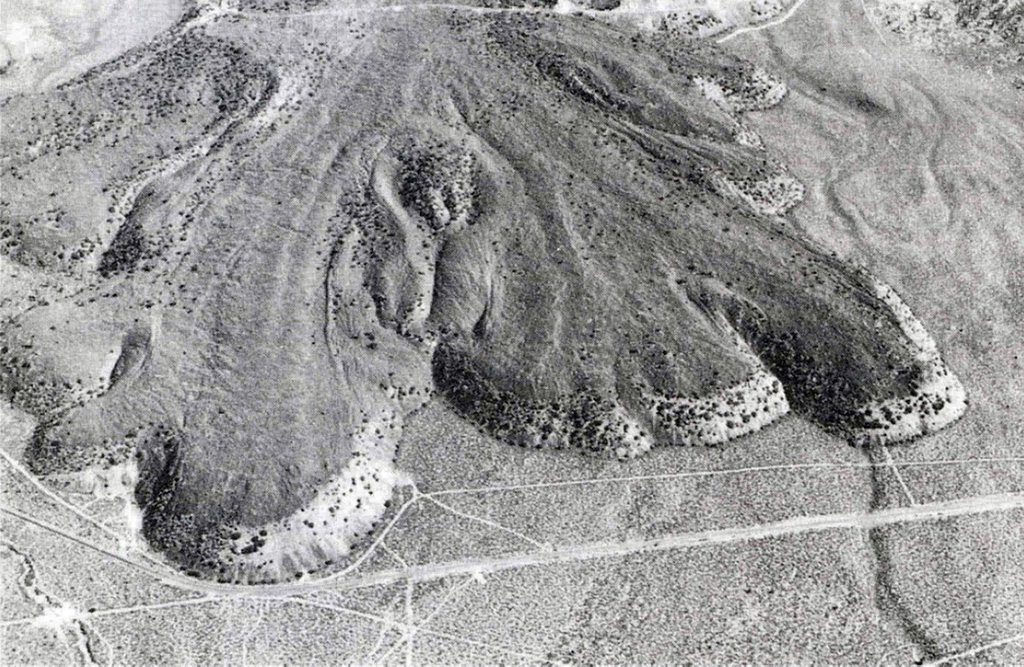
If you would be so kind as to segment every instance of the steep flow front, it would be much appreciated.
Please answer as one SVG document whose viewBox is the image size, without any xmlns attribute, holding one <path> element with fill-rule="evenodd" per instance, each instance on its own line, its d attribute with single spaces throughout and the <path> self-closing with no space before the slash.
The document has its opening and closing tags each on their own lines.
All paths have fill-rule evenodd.
<svg viewBox="0 0 1024 667">
<path fill-rule="evenodd" d="M 765 152 L 741 113 L 779 103 L 786 88 L 764 72 L 697 43 L 659 41 L 585 17 L 422 8 L 400 12 L 297 16 L 283 24 L 263 16 L 185 25 L 151 45 L 46 96 L 8 100 L 4 117 L 25 130 L 3 136 L 4 253 L 41 271 L 74 273 L 85 287 L 61 299 L 37 302 L 2 329 L 3 385 L 8 398 L 41 417 L 28 462 L 37 473 L 59 473 L 138 460 L 136 495 L 148 541 L 193 573 L 228 581 L 272 581 L 316 570 L 341 559 L 381 516 L 400 475 L 392 465 L 403 417 L 437 395 L 478 427 L 509 442 L 627 459 L 658 445 L 719 443 L 760 429 L 791 410 L 855 441 L 893 442 L 941 427 L 963 412 L 964 394 L 919 324 L 892 292 L 795 232 L 781 216 L 801 199 L 802 185 Z M 55 173 L 70 187 L 54 193 Z"/>
</svg>

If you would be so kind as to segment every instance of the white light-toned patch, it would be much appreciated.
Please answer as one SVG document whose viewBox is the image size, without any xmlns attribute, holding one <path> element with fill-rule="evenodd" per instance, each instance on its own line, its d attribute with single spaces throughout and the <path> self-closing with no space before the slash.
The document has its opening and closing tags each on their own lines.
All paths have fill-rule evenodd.
<svg viewBox="0 0 1024 667">
<path fill-rule="evenodd" d="M 61 632 L 72 624 L 80 620 L 83 616 L 82 612 L 65 603 L 58 606 L 47 606 L 40 615 L 33 619 L 31 625 L 37 628 L 51 630 L 57 632 Z"/>
<path fill-rule="evenodd" d="M 46 29 L 47 25 L 39 16 L 35 21 L 21 20 L 11 20 L 0 27 L 0 38 L 10 49 L 16 53 L 20 52 L 29 53 L 33 50 L 32 43 L 36 41 L 39 36 L 38 31 Z"/>
<path fill-rule="evenodd" d="M 760 150 L 764 150 L 765 147 L 761 138 L 755 131 L 742 125 L 738 125 L 735 137 L 736 142 L 744 146 Z"/>
<path fill-rule="evenodd" d="M 125 462 L 107 467 L 93 466 L 80 471 L 50 476 L 48 480 L 73 493 L 89 495 L 102 499 L 113 499 L 119 501 L 121 508 L 121 525 L 116 527 L 122 538 L 122 548 L 127 552 L 145 550 L 145 542 L 142 536 L 143 522 L 143 513 L 135 499 L 135 488 L 139 478 L 138 460 L 131 454 Z"/>
<path fill-rule="evenodd" d="M 782 102 L 788 93 L 788 88 L 782 80 L 776 78 L 761 68 L 754 68 L 750 75 L 742 80 L 742 84 L 739 88 L 733 87 L 727 78 L 696 76 L 692 82 L 707 99 L 735 113 L 743 113 L 771 108 Z"/>
<path fill-rule="evenodd" d="M 857 429 L 850 437 L 853 442 L 860 445 L 885 444 L 903 441 L 936 431 L 950 424 L 964 414 L 967 406 L 966 392 L 959 380 L 946 366 L 940 356 L 935 342 L 909 308 L 891 287 L 878 281 L 873 281 L 875 294 L 888 308 L 895 318 L 904 334 L 917 350 L 916 358 L 922 374 L 914 391 L 906 397 L 874 400 L 861 409 L 862 414 L 878 426 Z"/>
<path fill-rule="evenodd" d="M 726 108 L 730 110 L 734 110 L 726 98 L 724 90 L 718 82 L 711 78 L 700 76 L 693 77 L 693 84 L 699 89 L 706 99 L 718 105 Z"/>
<path fill-rule="evenodd" d="M 283 116 L 298 109 L 302 98 L 308 95 L 310 88 L 310 84 L 307 78 L 287 71 L 278 72 L 278 83 L 276 89 L 263 109 L 253 117 L 251 123 L 253 128 L 258 130 L 270 127 L 281 120 Z"/>
<path fill-rule="evenodd" d="M 0 399 L 0 448 L 6 453 L 16 459 L 21 460 L 24 452 L 38 423 L 36 419 L 30 414 L 13 406 L 5 400 Z"/>
<path fill-rule="evenodd" d="M 209 24 L 226 15 L 232 14 L 236 14 L 241 10 L 237 0 L 196 0 L 196 11 L 195 15 L 183 28 L 190 29 Z"/>
<path fill-rule="evenodd" d="M 388 416 L 384 419 L 364 424 L 354 436 L 351 459 L 343 471 L 335 477 L 305 506 L 284 519 L 261 527 L 236 529 L 237 535 L 220 553 L 221 561 L 233 569 L 235 578 L 241 581 L 279 581 L 301 573 L 319 570 L 329 563 L 348 555 L 353 545 L 368 534 L 384 514 L 394 489 L 410 481 L 394 467 L 393 456 L 400 430 Z"/>
<path fill-rule="evenodd" d="M 739 144 L 760 150 L 764 149 L 763 142 L 757 133 L 743 124 L 738 116 L 746 111 L 768 108 L 780 102 L 789 91 L 782 82 L 772 78 L 758 69 L 751 80 L 756 82 L 755 89 L 760 89 L 761 99 L 756 98 L 753 92 L 743 94 L 727 91 L 719 81 L 712 77 L 697 76 L 693 78 L 693 84 L 705 98 L 723 110 L 732 121 L 735 140 Z"/>
<path fill-rule="evenodd" d="M 780 103 L 789 92 L 785 84 L 757 67 L 742 83 L 742 88 L 733 88 L 726 80 L 715 77 L 695 76 L 692 83 L 705 98 L 733 117 L 735 142 L 761 151 L 764 147 L 761 139 L 756 133 L 745 126 L 736 116 L 750 111 L 767 109 Z M 782 216 L 803 200 L 805 193 L 804 185 L 780 165 L 776 165 L 775 173 L 763 178 L 739 178 L 720 171 L 712 174 L 711 185 L 721 196 L 740 200 L 758 214 L 771 217 Z"/>
<path fill-rule="evenodd" d="M 765 178 L 737 180 L 719 172 L 712 176 L 712 185 L 721 196 L 740 200 L 760 215 L 771 217 L 782 216 L 802 201 L 805 194 L 805 189 L 802 183 L 780 167 L 778 172 Z"/>
<path fill-rule="evenodd" d="M 738 28 L 771 20 L 783 14 L 787 5 L 781 0 L 623 0 L 617 9 L 606 12 L 594 12 L 599 15 L 615 15 L 627 17 L 635 24 L 651 29 L 662 29 L 667 28 L 684 33 L 695 38 L 705 38 Z"/>
<path fill-rule="evenodd" d="M 711 395 L 697 398 L 683 397 L 644 396 L 660 443 L 682 445 L 708 445 L 719 444 L 758 431 L 788 413 L 790 407 L 781 382 L 764 368 L 758 368 L 744 381 Z"/>
</svg>

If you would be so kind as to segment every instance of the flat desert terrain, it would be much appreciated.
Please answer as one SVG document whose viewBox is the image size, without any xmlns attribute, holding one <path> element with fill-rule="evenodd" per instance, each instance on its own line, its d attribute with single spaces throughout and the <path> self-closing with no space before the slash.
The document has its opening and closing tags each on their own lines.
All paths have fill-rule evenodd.
<svg viewBox="0 0 1024 667">
<path fill-rule="evenodd" d="M 709 2 L 657 0 L 422 3 L 291 0 L 37 3 L 5 3 L 0 50 L 0 641 L 4 664 L 1018 664 L 1024 662 L 1024 424 L 1024 95 L 1020 4 L 851 0 Z"/>
</svg>

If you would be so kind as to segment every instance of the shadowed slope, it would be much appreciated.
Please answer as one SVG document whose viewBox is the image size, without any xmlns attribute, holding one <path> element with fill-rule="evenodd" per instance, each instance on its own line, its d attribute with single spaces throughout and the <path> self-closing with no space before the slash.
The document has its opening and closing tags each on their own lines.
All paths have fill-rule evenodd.
<svg viewBox="0 0 1024 667">
<path fill-rule="evenodd" d="M 244 21 L 217 27 L 212 44 L 246 44 L 254 62 L 275 61 L 272 87 L 200 152 L 146 184 L 83 293 L 24 313 L 2 330 L 7 395 L 44 417 L 29 461 L 38 472 L 58 472 L 139 457 L 137 496 L 150 542 L 198 573 L 261 582 L 316 569 L 342 556 L 377 521 L 398 478 L 391 461 L 402 417 L 437 393 L 478 426 L 511 442 L 630 457 L 658 444 L 713 444 L 751 432 L 794 409 L 857 440 L 890 442 L 940 427 L 962 411 L 962 391 L 915 320 L 884 287 L 839 263 L 773 217 L 799 201 L 801 186 L 762 151 L 736 111 L 778 102 L 781 86 L 741 63 L 700 49 L 656 50 L 631 34 L 587 19 L 422 10 L 388 16 L 377 25 L 319 16 L 303 24 L 305 36 Z M 72 164 L 114 160 L 118 148 L 92 142 Z M 130 250 L 178 224 L 179 233 L 146 255 Z M 45 178 L 15 157 L 2 177 Z M 321 40 L 343 26 L 367 38 Z M 83 221 L 77 233 L 94 234 L 99 226 Z"/>
</svg>

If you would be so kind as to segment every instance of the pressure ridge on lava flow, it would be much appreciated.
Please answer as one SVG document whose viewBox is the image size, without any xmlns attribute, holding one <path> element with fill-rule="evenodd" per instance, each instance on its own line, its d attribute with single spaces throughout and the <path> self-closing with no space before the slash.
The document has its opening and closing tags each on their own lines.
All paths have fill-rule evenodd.
<svg viewBox="0 0 1024 667">
<path fill-rule="evenodd" d="M 657 40 L 586 17 L 425 9 L 412 11 L 294 17 L 287 30 L 267 16 L 180 25 L 157 40 L 50 93 L 6 101 L 2 164 L 4 256 L 29 276 L 53 276 L 67 286 L 26 308 L 2 329 L 3 387 L 9 399 L 41 420 L 27 462 L 40 475 L 100 475 L 108 467 L 131 471 L 146 539 L 190 572 L 227 581 L 271 581 L 322 568 L 342 558 L 379 521 L 400 478 L 393 461 L 404 417 L 430 400 L 442 400 L 479 428 L 507 443 L 628 459 L 656 446 L 713 444 L 751 433 L 792 411 L 858 443 L 896 442 L 942 427 L 963 413 L 965 395 L 926 333 L 893 291 L 806 240 L 781 216 L 801 199 L 802 187 L 744 125 L 743 114 L 780 103 L 786 88 L 768 74 L 696 42 Z"/>
</svg>

